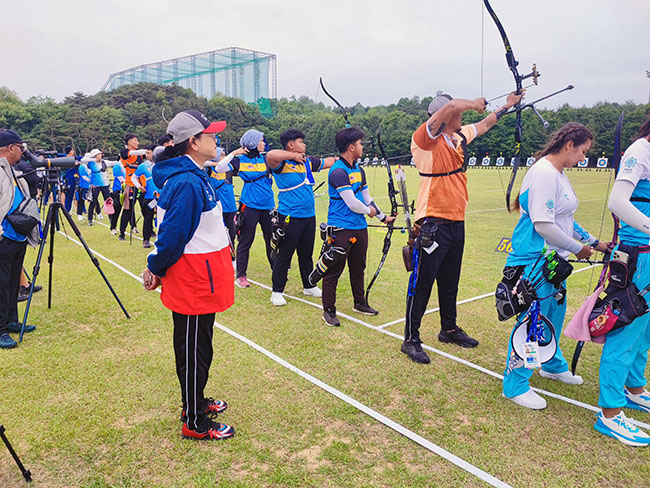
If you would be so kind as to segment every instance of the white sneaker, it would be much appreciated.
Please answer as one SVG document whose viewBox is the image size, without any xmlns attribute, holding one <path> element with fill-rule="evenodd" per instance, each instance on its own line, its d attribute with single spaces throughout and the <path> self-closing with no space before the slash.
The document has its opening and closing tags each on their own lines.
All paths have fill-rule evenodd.
<svg viewBox="0 0 650 488">
<path fill-rule="evenodd" d="M 650 436 L 639 428 L 629 423 L 629 420 L 622 411 L 617 415 L 609 419 L 604 416 L 601 410 L 597 416 L 597 420 L 594 425 L 594 429 L 603 434 L 614 438 L 627 445 L 639 447 L 644 447 L 650 445 Z"/>
<path fill-rule="evenodd" d="M 99 220 L 103 220 L 104 218 L 102 214 L 101 213 L 97 215 L 97 219 Z"/>
<path fill-rule="evenodd" d="M 276 306 L 282 306 L 287 304 L 286 300 L 281 292 L 272 292 L 271 297 L 271 303 Z"/>
<path fill-rule="evenodd" d="M 650 393 L 646 390 L 639 394 L 634 394 L 625 388 L 624 390 L 627 401 L 627 408 L 630 408 L 650 413 Z"/>
<path fill-rule="evenodd" d="M 110 234 L 114 236 L 117 235 L 118 235 L 118 230 L 116 229 L 112 229 L 110 232 Z"/>
<path fill-rule="evenodd" d="M 319 287 L 315 286 L 311 288 L 304 288 L 303 290 L 303 294 L 307 296 L 311 296 L 319 298 L 322 297 L 322 291 Z"/>
<path fill-rule="evenodd" d="M 83 215 L 78 215 L 77 218 L 78 216 L 78 221 L 80 221 L 80 222 L 84 220 L 84 219 Z"/>
<path fill-rule="evenodd" d="M 547 404 L 546 400 L 540 396 L 531 389 L 530 389 L 525 393 L 511 398 L 505 397 L 517 404 L 530 409 L 537 410 L 541 410 L 546 408 Z"/>
<path fill-rule="evenodd" d="M 542 377 L 553 380 L 557 380 L 570 385 L 581 385 L 584 381 L 582 377 L 578 375 L 573 375 L 570 371 L 566 371 L 561 373 L 552 373 L 546 372 L 541 368 L 539 372 Z"/>
</svg>

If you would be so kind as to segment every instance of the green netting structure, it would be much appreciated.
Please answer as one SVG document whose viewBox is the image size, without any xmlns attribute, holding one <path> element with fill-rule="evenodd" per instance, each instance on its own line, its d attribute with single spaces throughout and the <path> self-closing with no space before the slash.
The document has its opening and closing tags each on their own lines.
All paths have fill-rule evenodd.
<svg viewBox="0 0 650 488">
<path fill-rule="evenodd" d="M 276 55 L 237 47 L 221 49 L 163 61 L 138 66 L 110 75 L 104 85 L 103 90 L 111 90 L 124 85 L 142 82 L 162 84 L 176 84 L 192 90 L 199 96 L 210 98 L 217 94 L 240 98 L 249 103 L 256 103 L 261 99 L 277 99 L 277 76 Z"/>
</svg>

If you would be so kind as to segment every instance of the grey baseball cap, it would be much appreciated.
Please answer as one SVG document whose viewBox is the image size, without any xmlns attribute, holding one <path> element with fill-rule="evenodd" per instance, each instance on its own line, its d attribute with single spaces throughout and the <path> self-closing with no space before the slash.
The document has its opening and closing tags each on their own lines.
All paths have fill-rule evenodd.
<svg viewBox="0 0 650 488">
<path fill-rule="evenodd" d="M 454 98 L 447 94 L 442 94 L 435 97 L 430 103 L 428 108 L 428 112 L 429 116 L 433 115 L 436 112 L 446 104 Z"/>
<path fill-rule="evenodd" d="M 188 110 L 179 113 L 171 119 L 167 127 L 167 133 L 173 137 L 174 144 L 178 144 L 189 139 L 190 137 L 200 133 L 217 133 L 223 131 L 227 125 L 225 121 L 210 122 L 203 114 L 196 110 Z"/>
</svg>

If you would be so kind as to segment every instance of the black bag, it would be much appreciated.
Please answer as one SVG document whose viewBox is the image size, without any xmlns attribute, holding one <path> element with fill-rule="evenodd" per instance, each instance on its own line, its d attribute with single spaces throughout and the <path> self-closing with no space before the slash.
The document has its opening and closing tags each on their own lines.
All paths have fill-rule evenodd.
<svg viewBox="0 0 650 488">
<path fill-rule="evenodd" d="M 537 294 L 530 281 L 522 278 L 524 266 L 511 266 L 504 268 L 502 281 L 497 284 L 495 295 L 497 312 L 499 321 L 505 321 L 516 316 L 529 308 L 533 301 L 537 299 Z"/>
<path fill-rule="evenodd" d="M 18 234 L 29 236 L 34 228 L 39 223 L 39 219 L 33 215 L 38 215 L 38 207 L 35 200 L 27 196 L 14 211 L 6 216 L 7 220 Z"/>
</svg>

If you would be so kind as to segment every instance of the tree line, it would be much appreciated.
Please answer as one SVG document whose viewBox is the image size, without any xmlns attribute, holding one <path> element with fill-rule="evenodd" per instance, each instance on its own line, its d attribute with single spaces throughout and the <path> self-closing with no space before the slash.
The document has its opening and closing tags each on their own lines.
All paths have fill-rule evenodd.
<svg viewBox="0 0 650 488">
<path fill-rule="evenodd" d="M 99 147 L 109 157 L 116 157 L 123 144 L 123 135 L 133 132 L 143 145 L 156 142 L 165 132 L 167 122 L 179 111 L 191 108 L 201 110 L 210 120 L 227 120 L 227 129 L 218 136 L 227 150 L 235 149 L 242 134 L 251 127 L 263 131 L 272 148 L 280 148 L 279 135 L 288 128 L 298 128 L 305 133 L 309 153 L 315 155 L 335 154 L 334 134 L 345 125 L 339 110 L 304 96 L 270 100 L 273 116 L 268 118 L 262 115 L 257 105 L 246 103 L 240 99 L 218 95 L 211 99 L 199 97 L 191 90 L 176 86 L 139 83 L 92 95 L 75 93 L 59 103 L 48 97 L 32 97 L 24 101 L 8 88 L 0 88 L 0 127 L 16 130 L 22 137 L 30 140 L 35 149 L 62 151 L 65 146 L 73 145 L 80 154 Z M 547 130 L 530 110 L 522 112 L 523 128 L 522 158 L 530 156 L 543 147 L 552 131 L 569 121 L 581 122 L 594 133 L 595 139 L 588 158 L 612 157 L 616 122 L 621 111 L 626 113 L 622 135 L 623 150 L 636 138 L 638 130 L 650 111 L 650 105 L 639 105 L 629 102 L 623 104 L 600 102 L 591 107 L 574 108 L 567 104 L 555 110 L 539 110 L 550 126 Z M 358 104 L 346 108 L 352 125 L 361 127 L 370 138 L 382 126 L 382 143 L 389 157 L 410 154 L 411 133 L 427 119 L 427 109 L 432 97 L 401 98 L 394 104 L 369 107 Z M 514 153 L 515 116 L 504 117 L 491 131 L 468 146 L 470 154 L 480 158 L 486 155 L 511 157 Z M 471 123 L 485 116 L 470 112 L 464 115 L 464 123 Z M 378 149 L 369 148 L 369 156 Z"/>
</svg>

